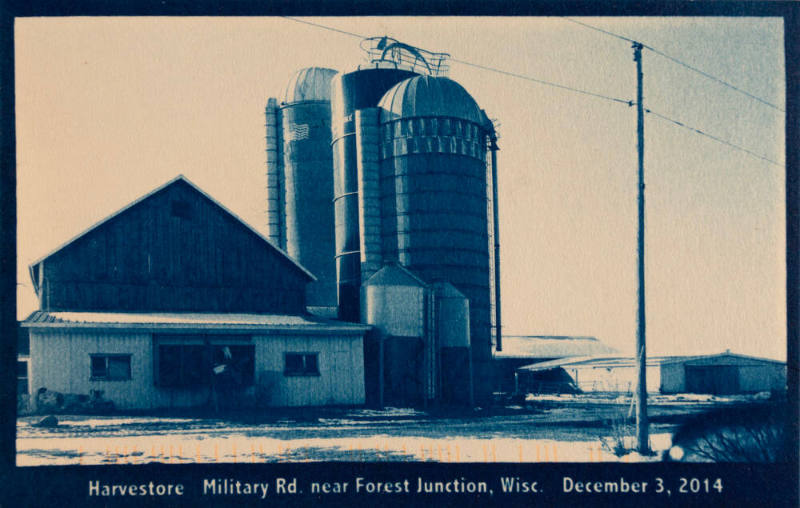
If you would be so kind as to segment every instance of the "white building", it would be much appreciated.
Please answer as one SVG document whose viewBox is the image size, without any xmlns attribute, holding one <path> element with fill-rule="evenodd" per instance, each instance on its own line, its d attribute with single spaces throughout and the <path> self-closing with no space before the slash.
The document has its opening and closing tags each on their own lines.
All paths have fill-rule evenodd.
<svg viewBox="0 0 800 508">
<path fill-rule="evenodd" d="M 786 390 L 786 363 L 778 361 L 735 354 L 727 352 L 718 355 L 656 357 L 648 358 L 646 367 L 647 391 L 653 393 L 701 393 L 723 395 L 779 390 Z M 630 393 L 635 389 L 637 371 L 635 361 L 632 357 L 605 356 L 595 357 L 567 358 L 525 366 L 517 369 L 520 382 L 529 387 L 536 385 L 536 378 L 552 379 L 554 373 L 559 373 L 564 391 L 578 390 L 584 392 L 615 392 Z"/>
</svg>

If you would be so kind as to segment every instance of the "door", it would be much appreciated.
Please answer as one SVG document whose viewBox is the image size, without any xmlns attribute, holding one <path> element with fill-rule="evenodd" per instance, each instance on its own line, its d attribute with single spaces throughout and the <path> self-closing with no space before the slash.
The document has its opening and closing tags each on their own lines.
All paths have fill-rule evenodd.
<svg viewBox="0 0 800 508">
<path fill-rule="evenodd" d="M 737 367 L 729 365 L 697 366 L 685 365 L 686 391 L 690 393 L 698 393 L 718 395 L 725 395 L 734 394 L 739 392 L 739 375 Z"/>
</svg>

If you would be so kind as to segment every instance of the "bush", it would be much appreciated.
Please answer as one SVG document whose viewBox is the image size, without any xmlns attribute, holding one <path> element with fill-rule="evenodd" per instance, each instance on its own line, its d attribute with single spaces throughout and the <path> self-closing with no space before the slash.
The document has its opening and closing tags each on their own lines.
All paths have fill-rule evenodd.
<svg viewBox="0 0 800 508">
<path fill-rule="evenodd" d="M 673 447 L 679 447 L 683 453 L 678 455 L 685 461 L 726 462 L 754 462 L 758 463 L 781 462 L 788 460 L 789 442 L 786 425 L 787 419 L 786 405 L 782 400 L 739 405 L 734 407 L 713 410 L 697 416 L 683 424 L 673 435 Z"/>
</svg>

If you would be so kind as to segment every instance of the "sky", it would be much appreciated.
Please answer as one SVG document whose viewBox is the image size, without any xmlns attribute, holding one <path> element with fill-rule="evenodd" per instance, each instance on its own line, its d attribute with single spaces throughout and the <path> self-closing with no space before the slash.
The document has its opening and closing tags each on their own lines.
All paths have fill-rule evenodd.
<svg viewBox="0 0 800 508">
<path fill-rule="evenodd" d="M 24 318 L 38 306 L 28 273 L 28 265 L 115 211 L 181 173 L 261 232 L 266 232 L 264 108 L 269 97 L 281 98 L 292 72 L 308 66 L 324 66 L 347 72 L 365 61 L 357 38 L 283 18 L 18 18 L 15 23 L 18 238 L 18 318 Z M 647 354 L 651 355 L 737 353 L 786 360 L 785 176 L 783 24 L 780 18 L 574 18 L 643 43 L 777 106 L 772 108 L 646 49 L 643 54 L 644 107 L 770 159 L 771 163 L 649 114 L 645 118 Z M 450 73 L 500 125 L 498 156 L 503 334 L 515 335 L 590 335 L 629 355 L 634 351 L 636 327 L 636 107 L 450 61 Z M 301 19 L 366 36 L 387 35 L 428 50 L 446 52 L 459 60 L 627 101 L 636 98 L 636 72 L 630 43 L 562 18 L 336 18 Z"/>
</svg>

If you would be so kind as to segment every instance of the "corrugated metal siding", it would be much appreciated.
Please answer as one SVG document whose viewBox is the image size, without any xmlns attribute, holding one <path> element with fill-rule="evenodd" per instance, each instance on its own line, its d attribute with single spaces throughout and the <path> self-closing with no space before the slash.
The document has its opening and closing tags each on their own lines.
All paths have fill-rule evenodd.
<svg viewBox="0 0 800 508">
<path fill-rule="evenodd" d="M 412 337 L 423 337 L 425 329 L 424 315 L 426 289 L 422 287 L 400 286 L 376 286 L 368 285 L 361 290 L 364 295 L 363 310 L 364 323 L 377 325 L 388 335 Z"/>
</svg>

